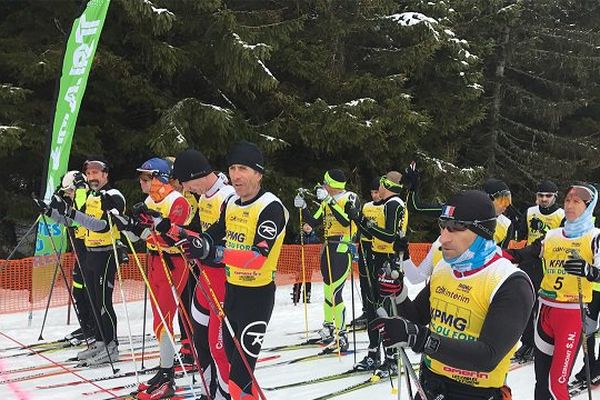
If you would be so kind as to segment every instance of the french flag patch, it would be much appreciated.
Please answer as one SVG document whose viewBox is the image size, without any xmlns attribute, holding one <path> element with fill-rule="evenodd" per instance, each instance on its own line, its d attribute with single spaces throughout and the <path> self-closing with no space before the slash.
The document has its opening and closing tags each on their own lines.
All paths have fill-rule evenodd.
<svg viewBox="0 0 600 400">
<path fill-rule="evenodd" d="M 441 217 L 453 218 L 455 210 L 455 208 L 456 207 L 447 205 L 443 207 Z"/>
</svg>

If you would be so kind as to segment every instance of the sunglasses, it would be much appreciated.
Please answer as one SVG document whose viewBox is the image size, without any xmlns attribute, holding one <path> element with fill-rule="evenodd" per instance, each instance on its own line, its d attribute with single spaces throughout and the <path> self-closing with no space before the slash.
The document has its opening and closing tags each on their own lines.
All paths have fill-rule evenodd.
<svg viewBox="0 0 600 400">
<path fill-rule="evenodd" d="M 554 193 L 543 193 L 540 192 L 536 193 L 537 197 L 544 198 L 549 198 L 554 196 Z"/>
<path fill-rule="evenodd" d="M 450 232 L 459 232 L 467 230 L 470 226 L 474 226 L 486 229 L 479 223 L 495 220 L 495 218 L 488 219 L 479 221 L 465 221 L 443 218 L 438 218 L 438 224 L 441 230 L 447 229 Z"/>
</svg>

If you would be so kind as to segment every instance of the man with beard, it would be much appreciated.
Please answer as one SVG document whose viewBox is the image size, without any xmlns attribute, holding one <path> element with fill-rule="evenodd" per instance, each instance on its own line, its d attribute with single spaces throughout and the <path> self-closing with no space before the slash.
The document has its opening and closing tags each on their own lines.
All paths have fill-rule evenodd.
<svg viewBox="0 0 600 400">
<path fill-rule="evenodd" d="M 86 282 L 91 300 L 91 308 L 95 315 L 95 320 L 100 322 L 95 331 L 96 342 L 87 349 L 78 353 L 77 358 L 80 362 L 80 366 L 93 366 L 104 363 L 117 361 L 119 356 L 117 337 L 117 319 L 113 304 L 112 296 L 114 287 L 114 280 L 118 262 L 114 257 L 113 245 L 119 237 L 119 231 L 115 226 L 111 226 L 108 219 L 108 211 L 114 209 L 120 213 L 124 213 L 126 202 L 124 196 L 118 190 L 111 187 L 109 183 L 109 168 L 107 163 L 102 157 L 91 157 L 84 163 L 82 171 L 87 177 L 90 191 L 84 205 L 81 210 L 77 210 L 59 196 L 54 196 L 49 206 L 52 210 L 52 218 L 70 227 L 74 222 L 86 229 L 84 240 L 87 253 L 86 262 Z"/>
</svg>

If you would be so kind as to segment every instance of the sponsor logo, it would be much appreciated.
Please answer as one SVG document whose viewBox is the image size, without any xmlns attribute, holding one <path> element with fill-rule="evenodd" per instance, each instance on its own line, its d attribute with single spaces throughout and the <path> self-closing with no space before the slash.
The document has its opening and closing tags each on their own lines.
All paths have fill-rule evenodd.
<svg viewBox="0 0 600 400">
<path fill-rule="evenodd" d="M 458 286 L 458 290 L 468 293 L 469 293 L 472 288 L 472 287 L 463 283 L 460 283 Z"/>
<path fill-rule="evenodd" d="M 267 326 L 267 323 L 264 321 L 254 321 L 246 326 L 243 331 L 241 337 L 241 343 L 244 351 L 249 355 L 255 358 L 258 358 L 259 354 L 264 338 Z M 255 349 L 248 349 L 248 347 L 253 348 Z"/>
<path fill-rule="evenodd" d="M 245 233 L 241 232 L 227 231 L 226 234 L 226 239 L 228 240 L 240 242 L 244 242 L 246 238 L 246 237 Z"/>
<path fill-rule="evenodd" d="M 274 222 L 269 220 L 267 220 L 260 224 L 258 228 L 258 235 L 268 240 L 270 240 L 275 239 L 277 232 L 277 228 Z"/>
<path fill-rule="evenodd" d="M 434 308 L 432 311 L 432 319 L 446 325 L 454 328 L 459 331 L 464 331 L 468 325 L 468 321 L 464 318 L 456 316 L 451 313 Z"/>
<path fill-rule="evenodd" d="M 489 374 L 484 372 L 474 371 L 464 370 L 448 366 L 444 366 L 444 371 L 449 373 L 458 375 L 464 377 L 472 378 L 487 379 L 489 376 Z"/>
</svg>

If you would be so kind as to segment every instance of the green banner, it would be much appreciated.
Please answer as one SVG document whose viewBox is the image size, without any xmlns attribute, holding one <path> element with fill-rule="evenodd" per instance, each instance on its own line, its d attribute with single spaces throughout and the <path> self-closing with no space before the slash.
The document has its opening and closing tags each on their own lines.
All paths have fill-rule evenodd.
<svg viewBox="0 0 600 400">
<path fill-rule="evenodd" d="M 53 121 L 51 142 L 48 160 L 48 170 L 45 187 L 44 200 L 49 201 L 61 178 L 67 171 L 73 136 L 81 103 L 84 95 L 91 67 L 111 0 L 90 0 L 79 18 L 75 19 L 66 47 L 55 113 Z M 35 265 L 39 266 L 51 264 L 55 264 L 55 255 L 50 239 L 50 235 L 59 252 L 63 252 L 66 246 L 66 239 L 63 231 L 63 227 L 48 218 L 48 227 L 41 219 L 38 226 L 35 253 Z"/>
</svg>

